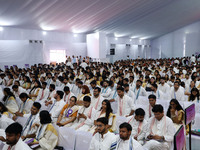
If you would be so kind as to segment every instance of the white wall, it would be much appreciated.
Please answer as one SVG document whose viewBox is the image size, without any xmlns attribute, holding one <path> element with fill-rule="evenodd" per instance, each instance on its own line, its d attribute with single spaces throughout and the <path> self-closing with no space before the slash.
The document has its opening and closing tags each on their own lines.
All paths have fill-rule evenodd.
<svg viewBox="0 0 200 150">
<path fill-rule="evenodd" d="M 149 40 L 143 40 L 135 39 L 131 39 L 131 41 L 130 42 L 130 38 L 117 38 L 117 40 L 113 37 L 107 37 L 108 42 L 107 43 L 107 54 L 109 54 L 111 48 L 115 48 L 115 55 L 111 56 L 107 56 L 111 58 L 111 62 L 113 62 L 117 60 L 126 59 L 127 59 L 127 55 L 129 55 L 129 58 L 132 59 L 136 59 L 139 55 L 142 58 L 150 58 L 151 54 L 151 48 L 150 46 L 151 44 Z M 130 44 L 130 46 L 125 45 L 127 44 Z"/>
<path fill-rule="evenodd" d="M 152 50 L 151 54 L 152 58 L 162 58 L 175 57 L 192 56 L 190 55 L 197 53 L 195 52 L 200 52 L 200 21 L 184 27 L 180 29 L 170 33 L 158 38 L 153 40 L 152 43 Z"/>
<path fill-rule="evenodd" d="M 1 69 L 5 65 L 13 65 L 17 64 L 23 67 L 22 63 L 27 64 L 27 63 L 31 64 L 38 63 L 48 63 L 50 62 L 49 57 L 49 50 L 52 49 L 65 49 L 66 51 L 66 55 L 70 56 L 74 55 L 77 56 L 81 55 L 85 57 L 87 53 L 86 36 L 85 34 L 77 34 L 77 37 L 74 37 L 72 33 L 50 32 L 50 31 L 45 32 L 48 34 L 44 35 L 43 36 L 43 32 L 38 30 L 31 30 L 15 28 L 4 27 L 2 32 L 1 30 L 0 33 L 0 44 L 1 42 L 0 51 L 0 65 Z M 42 40 L 43 42 L 42 44 L 36 43 L 29 43 L 29 40 Z M 13 57 L 15 53 L 16 55 L 16 59 L 9 60 L 9 58 Z M 6 56 L 7 60 L 5 62 L 5 57 L 3 58 L 1 57 Z M 2 56 L 3 52 L 5 54 Z M 15 51 L 16 52 L 11 52 L 11 51 Z M 6 48 L 7 50 L 4 49 Z M 30 55 L 31 52 L 31 56 Z"/>
</svg>

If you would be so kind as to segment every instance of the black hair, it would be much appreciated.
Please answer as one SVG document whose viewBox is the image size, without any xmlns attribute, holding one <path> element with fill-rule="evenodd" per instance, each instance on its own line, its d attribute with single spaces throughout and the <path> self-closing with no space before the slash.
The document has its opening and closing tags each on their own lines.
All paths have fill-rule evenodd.
<svg viewBox="0 0 200 150">
<path fill-rule="evenodd" d="M 19 96 L 19 98 L 30 98 L 27 93 L 21 93 Z"/>
<path fill-rule="evenodd" d="M 7 107 L 1 102 L 0 101 L 0 106 L 1 108 L 0 113 L 3 114 L 3 113 L 8 111 Z"/>
<path fill-rule="evenodd" d="M 13 84 L 12 89 L 14 89 L 18 88 L 18 85 L 14 85 Z"/>
<path fill-rule="evenodd" d="M 129 123 L 125 122 L 121 124 L 120 125 L 119 127 L 120 129 L 125 128 L 129 131 L 132 131 L 132 127 Z"/>
<path fill-rule="evenodd" d="M 93 88 L 98 90 L 98 92 L 101 92 L 101 88 L 97 87 Z"/>
<path fill-rule="evenodd" d="M 59 90 L 55 93 L 57 93 L 59 95 L 61 99 L 63 98 L 64 92 Z"/>
<path fill-rule="evenodd" d="M 41 108 L 41 104 L 38 102 L 34 102 L 33 105 L 35 107 L 39 110 Z"/>
<path fill-rule="evenodd" d="M 177 101 L 179 100 L 173 99 L 170 101 L 170 103 L 173 102 L 176 104 L 176 109 L 177 111 L 182 110 L 183 110 L 183 109 L 179 102 Z M 167 112 L 167 115 L 170 119 L 171 117 L 171 113 L 170 112 L 171 108 L 170 104 Z"/>
<path fill-rule="evenodd" d="M 96 80 L 93 80 L 89 83 L 91 84 L 95 84 L 96 86 Z"/>
<path fill-rule="evenodd" d="M 46 124 L 51 123 L 52 120 L 50 115 L 48 111 L 46 110 L 42 110 L 39 115 L 40 115 L 40 123 L 42 124 Z"/>
<path fill-rule="evenodd" d="M 5 132 L 11 134 L 16 134 L 14 135 L 20 134 L 20 136 L 23 129 L 22 125 L 16 122 L 15 122 L 11 124 L 5 129 Z"/>
<path fill-rule="evenodd" d="M 53 88 L 51 89 L 55 90 L 55 85 L 54 84 L 50 84 L 50 88 Z"/>
<path fill-rule="evenodd" d="M 126 87 L 129 87 L 129 84 L 125 84 L 122 86 Z"/>
<path fill-rule="evenodd" d="M 7 99 L 7 98 L 13 96 L 15 98 L 14 94 L 10 91 L 10 88 L 4 88 L 4 92 L 8 93 L 7 94 L 7 96 L 5 95 L 3 99 L 4 103 Z"/>
<path fill-rule="evenodd" d="M 192 87 L 191 93 L 191 95 L 189 97 L 189 101 L 194 101 L 195 99 L 197 96 L 197 100 L 200 100 L 199 94 L 199 90 L 195 87 L 193 89 Z M 198 92 L 197 93 L 196 97 L 195 97 L 192 93 L 194 91 Z"/>
<path fill-rule="evenodd" d="M 124 92 L 124 88 L 123 87 L 119 87 L 116 89 Z"/>
<path fill-rule="evenodd" d="M 151 84 L 153 87 L 157 89 L 158 88 L 157 84 L 153 83 L 155 84 Z"/>
<path fill-rule="evenodd" d="M 71 91 L 69 90 L 71 89 L 67 86 L 65 86 L 63 90 L 65 92 Z"/>
<path fill-rule="evenodd" d="M 104 101 L 106 104 L 106 118 L 109 119 L 110 112 L 111 114 L 113 111 L 110 103 L 109 100 L 105 99 L 101 102 L 103 103 Z M 101 109 L 102 111 L 102 106 Z"/>
<path fill-rule="evenodd" d="M 153 107 L 152 111 L 154 112 L 158 112 L 163 113 L 163 106 L 159 104 L 157 104 Z"/>
<path fill-rule="evenodd" d="M 83 101 L 90 102 L 91 102 L 91 97 L 89 96 L 84 96 Z"/>
<path fill-rule="evenodd" d="M 108 125 L 108 119 L 105 117 L 100 117 L 102 118 L 98 118 L 97 121 L 98 122 L 100 122 L 104 124 L 104 125 Z"/>
<path fill-rule="evenodd" d="M 138 116 L 138 115 L 141 116 L 145 116 L 145 111 L 141 108 L 139 108 L 135 110 L 135 115 Z"/>
<path fill-rule="evenodd" d="M 148 97 L 149 100 L 151 98 L 156 100 L 156 95 L 152 94 L 151 93 Z"/>
<path fill-rule="evenodd" d="M 46 86 L 47 84 L 47 82 L 41 82 L 43 83 L 41 84 Z"/>
</svg>

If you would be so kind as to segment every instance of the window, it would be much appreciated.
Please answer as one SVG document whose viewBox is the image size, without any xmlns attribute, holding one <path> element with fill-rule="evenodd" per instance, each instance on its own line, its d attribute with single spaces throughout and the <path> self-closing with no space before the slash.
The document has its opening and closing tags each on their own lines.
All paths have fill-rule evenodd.
<svg viewBox="0 0 200 150">
<path fill-rule="evenodd" d="M 65 50 L 50 50 L 50 62 L 57 62 L 55 63 L 65 62 L 66 59 Z"/>
</svg>

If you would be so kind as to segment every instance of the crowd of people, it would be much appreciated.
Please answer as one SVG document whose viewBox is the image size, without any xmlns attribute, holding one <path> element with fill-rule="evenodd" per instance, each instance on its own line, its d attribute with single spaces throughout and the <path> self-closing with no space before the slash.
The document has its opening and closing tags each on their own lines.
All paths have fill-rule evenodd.
<svg viewBox="0 0 200 150">
<path fill-rule="evenodd" d="M 143 59 L 139 58 L 134 60 L 129 59 L 117 61 L 113 63 L 92 62 L 92 59 L 88 57 L 84 58 L 71 56 L 72 58 L 68 57 L 65 63 L 55 64 L 36 64 L 26 69 L 25 68 L 11 67 L 0 71 L 0 129 L 5 131 L 5 135 L 0 135 L 0 141 L 5 142 L 3 150 L 15 147 L 27 150 L 31 148 L 54 150 L 58 142 L 58 128 L 72 128 L 78 131 L 82 131 L 89 132 L 93 134 L 89 150 L 109 150 L 111 149 L 124 150 L 130 149 L 169 150 L 172 145 L 174 135 L 181 125 L 185 126 L 186 133 L 187 135 L 187 126 L 184 125 L 184 112 L 183 108 L 180 103 L 186 101 L 190 101 L 194 103 L 199 103 L 200 79 L 200 60 L 194 56 L 182 58 L 160 59 Z M 160 100 L 170 100 L 169 108 L 165 112 L 163 106 L 157 103 L 158 98 Z M 145 97 L 149 99 L 146 104 L 142 109 L 137 107 L 138 102 Z M 115 120 L 120 117 L 125 117 L 127 120 L 118 127 Z M 25 118 L 25 124 L 22 126 L 18 123 L 21 118 Z"/>
</svg>

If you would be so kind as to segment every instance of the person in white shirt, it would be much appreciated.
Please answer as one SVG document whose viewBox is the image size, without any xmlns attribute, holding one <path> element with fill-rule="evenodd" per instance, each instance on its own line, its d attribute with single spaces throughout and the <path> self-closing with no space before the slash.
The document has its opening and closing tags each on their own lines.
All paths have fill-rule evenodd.
<svg viewBox="0 0 200 150">
<path fill-rule="evenodd" d="M 146 134 L 146 142 L 144 146 L 144 148 L 145 148 L 149 150 L 169 150 L 171 146 L 174 136 L 175 132 L 176 132 L 172 121 L 170 118 L 164 115 L 163 106 L 161 105 L 155 105 L 153 108 L 154 116 L 156 117 L 152 117 L 148 122 L 148 125 L 147 130 L 148 130 Z"/>
<path fill-rule="evenodd" d="M 129 82 L 130 90 L 133 91 L 136 85 L 134 82 L 134 76 L 130 76 L 129 78 Z"/>
<path fill-rule="evenodd" d="M 63 99 L 66 104 L 69 104 L 70 100 L 71 97 L 74 96 L 76 96 L 69 90 L 71 89 L 67 86 L 65 86 L 63 90 L 64 92 Z"/>
<path fill-rule="evenodd" d="M 147 105 L 146 113 L 148 114 L 145 115 L 145 119 L 148 120 L 150 119 L 148 118 L 154 117 L 154 114 L 152 110 L 153 108 L 156 104 L 156 96 L 152 94 L 148 96 L 149 102 L 148 107 Z"/>
<path fill-rule="evenodd" d="M 124 94 L 124 88 L 122 87 L 118 87 L 120 88 L 117 88 L 118 97 L 116 99 L 117 103 L 118 101 L 117 115 L 122 116 L 127 116 L 125 117 L 133 115 L 135 107 L 134 106 L 134 101 L 128 96 Z"/>
<path fill-rule="evenodd" d="M 90 83 L 89 90 L 90 88 L 90 93 L 94 93 L 93 92 L 95 88 L 96 86 L 97 88 L 97 85 L 96 80 L 92 80 Z"/>
<path fill-rule="evenodd" d="M 53 124 L 54 123 L 56 122 L 59 115 L 62 109 L 66 103 L 64 102 L 63 97 L 64 93 L 63 91 L 59 91 L 59 89 L 56 93 L 55 97 L 53 97 L 55 98 L 50 101 L 52 101 L 49 110 L 48 110 L 51 116 L 52 120 Z"/>
<path fill-rule="evenodd" d="M 26 90 L 21 87 L 17 85 L 13 85 L 12 87 L 13 91 L 13 95 L 14 94 L 16 98 L 19 97 L 20 94 L 22 93 L 26 93 Z"/>
<path fill-rule="evenodd" d="M 131 135 L 132 129 L 131 125 L 128 123 L 125 122 L 123 123 L 119 126 L 120 130 L 119 137 L 117 141 L 116 150 L 143 150 L 143 148 L 140 143 L 135 140 Z"/>
<path fill-rule="evenodd" d="M 49 88 L 49 87 L 52 82 L 52 74 L 50 73 L 48 73 L 46 74 L 47 78 L 46 80 L 47 84 L 47 88 Z"/>
<path fill-rule="evenodd" d="M 142 81 L 141 80 L 137 80 L 136 85 L 136 86 L 133 91 L 136 96 L 136 100 L 137 100 L 139 96 L 147 96 L 146 90 L 140 85 L 142 85 Z"/>
<path fill-rule="evenodd" d="M 153 83 L 155 84 L 151 84 L 151 88 L 152 92 L 151 90 L 152 94 L 156 95 L 157 98 L 163 100 L 164 99 L 164 95 L 163 92 L 156 88 L 158 87 L 157 84 Z"/>
<path fill-rule="evenodd" d="M 80 107 L 78 111 L 78 116 L 75 121 L 71 127 L 72 128 L 73 128 L 80 131 L 88 131 L 92 126 L 94 122 L 95 114 L 96 116 L 96 111 L 92 105 L 91 107 L 91 98 L 89 96 L 85 96 L 83 99 L 83 106 Z"/>
<path fill-rule="evenodd" d="M 129 96 L 134 102 L 135 104 L 136 97 L 133 91 L 129 90 L 129 85 L 128 84 L 124 84 L 124 91 L 125 95 Z"/>
<path fill-rule="evenodd" d="M 141 108 L 139 108 L 135 110 L 135 115 L 127 117 L 127 122 L 131 125 L 133 130 L 132 129 L 132 134 L 133 138 L 139 142 L 139 143 L 143 145 L 145 137 L 145 135 L 147 131 L 147 121 L 144 119 L 145 115 L 145 111 Z"/>
<path fill-rule="evenodd" d="M 196 61 L 196 56 L 195 58 L 194 53 L 190 59 L 190 62 L 193 63 L 197 62 Z"/>
<path fill-rule="evenodd" d="M 189 86 L 192 80 L 193 79 L 189 78 L 189 75 L 188 72 L 185 76 L 185 82 L 184 80 L 186 88 L 188 86 Z"/>
<path fill-rule="evenodd" d="M 63 90 L 65 86 L 68 86 L 71 90 L 71 84 L 69 82 L 69 78 L 67 77 L 65 77 L 61 86 L 60 87 L 61 90 Z"/>
<path fill-rule="evenodd" d="M 106 99 L 110 97 L 111 91 L 111 89 L 109 87 L 109 81 L 105 80 L 104 82 L 103 80 L 103 87 L 101 91 L 101 95 Z"/>
<path fill-rule="evenodd" d="M 17 116 L 19 116 L 23 117 L 24 114 L 29 114 L 31 110 L 32 104 L 33 106 L 34 100 L 33 102 L 31 98 L 30 100 L 30 97 L 25 93 L 21 93 L 19 96 L 22 102 L 19 107 L 19 111 L 15 113 L 15 115 L 13 119 L 15 120 Z"/>
<path fill-rule="evenodd" d="M 180 85 L 178 81 L 175 81 L 174 83 L 174 87 L 172 87 L 170 97 L 171 95 L 171 99 L 177 99 L 179 101 L 185 101 L 184 95 L 184 91 L 180 88 Z"/>
<path fill-rule="evenodd" d="M 89 150 L 114 150 L 116 148 L 116 144 L 117 140 L 115 134 L 108 131 L 108 119 L 104 117 L 100 118 L 98 118 L 96 124 L 97 127 L 96 132 L 97 132 L 92 138 L 89 148 Z"/>
<path fill-rule="evenodd" d="M 83 68 L 86 69 L 87 65 L 88 67 L 87 62 L 86 64 L 84 59 L 83 62 L 79 65 Z"/>
<path fill-rule="evenodd" d="M 27 119 L 22 131 L 22 139 L 30 138 L 34 137 L 34 133 L 35 134 L 37 130 L 37 126 L 35 126 L 35 124 L 39 124 L 39 113 L 41 106 L 41 104 L 37 102 L 34 102 L 31 108 L 31 113 L 27 114 L 24 114 L 23 117 L 27 118 Z"/>
<path fill-rule="evenodd" d="M 5 131 L 6 133 L 6 139 L 3 140 L 6 142 L 6 143 L 3 148 L 2 150 L 31 150 L 27 144 L 23 142 L 21 138 L 20 139 L 22 130 L 22 125 L 20 125 L 20 124 L 16 122 L 17 123 L 13 123 L 8 126 Z"/>
<path fill-rule="evenodd" d="M 104 99 L 100 94 L 101 92 L 101 88 L 97 87 L 95 87 L 93 91 L 93 94 L 91 98 L 91 106 L 95 107 L 94 108 L 94 109 L 99 110 L 100 110 L 102 102 Z"/>
<path fill-rule="evenodd" d="M 0 113 L 0 129 L 1 129 L 5 130 L 8 126 L 14 122 L 12 119 L 8 118 L 9 117 L 5 115 Z M 2 102 L 1 104 L 3 105 Z"/>
<path fill-rule="evenodd" d="M 165 93 L 166 96 L 168 96 L 170 92 L 170 86 L 166 83 L 165 82 L 165 78 L 163 77 L 161 77 L 160 82 L 159 86 L 158 84 L 158 89 L 164 93 Z"/>
<path fill-rule="evenodd" d="M 40 89 L 40 90 L 37 97 L 35 101 L 37 101 L 41 103 L 42 105 L 44 102 L 48 97 L 49 93 L 49 89 L 47 87 L 46 89 L 47 83 L 46 82 L 42 82 L 42 89 Z"/>
</svg>

